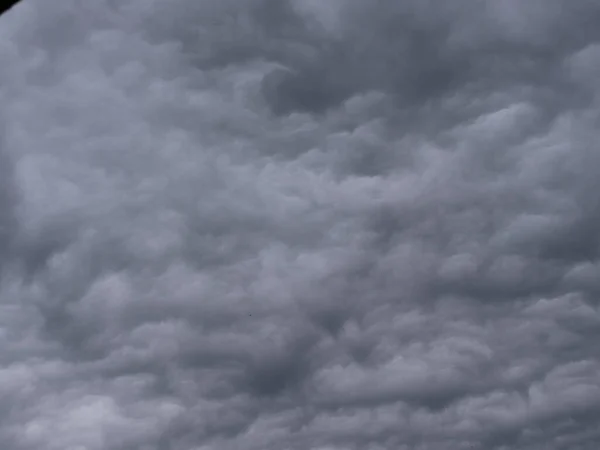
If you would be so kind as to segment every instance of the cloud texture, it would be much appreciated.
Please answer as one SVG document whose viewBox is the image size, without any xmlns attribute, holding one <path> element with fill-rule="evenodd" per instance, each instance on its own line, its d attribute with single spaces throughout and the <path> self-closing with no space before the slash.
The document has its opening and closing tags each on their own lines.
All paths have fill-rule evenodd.
<svg viewBox="0 0 600 450">
<path fill-rule="evenodd" d="M 595 450 L 600 443 L 600 147 L 600 4 L 595 0 L 454 0 L 446 2 L 417 0 L 26 0 L 0 19 L 0 441 L 6 450 L 297 450 L 467 450 Z"/>
</svg>

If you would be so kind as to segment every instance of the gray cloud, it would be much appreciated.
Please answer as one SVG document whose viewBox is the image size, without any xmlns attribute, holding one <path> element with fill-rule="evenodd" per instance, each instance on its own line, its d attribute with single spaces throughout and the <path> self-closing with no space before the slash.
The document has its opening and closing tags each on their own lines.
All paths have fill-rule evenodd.
<svg viewBox="0 0 600 450">
<path fill-rule="evenodd" d="M 598 445 L 600 294 L 598 178 L 600 174 L 597 146 L 600 7 L 593 1 L 360 1 L 349 0 L 103 1 L 93 2 L 28 0 L 0 18 L 0 425 L 0 440 L 7 449 L 173 450 L 202 449 L 595 449 Z"/>
</svg>

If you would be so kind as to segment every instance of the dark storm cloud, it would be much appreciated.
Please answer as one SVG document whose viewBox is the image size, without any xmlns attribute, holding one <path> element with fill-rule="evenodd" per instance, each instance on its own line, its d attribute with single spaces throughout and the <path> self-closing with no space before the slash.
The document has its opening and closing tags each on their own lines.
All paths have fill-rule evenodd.
<svg viewBox="0 0 600 450">
<path fill-rule="evenodd" d="M 16 234 L 16 221 L 15 212 L 16 194 L 14 184 L 12 178 L 12 163 L 2 150 L 2 144 L 0 140 L 0 235 L 0 268 L 10 257 L 12 242 Z"/>
<path fill-rule="evenodd" d="M 0 440 L 7 449 L 332 449 L 596 449 L 598 442 L 600 301 L 598 98 L 600 7 L 593 1 L 375 1 L 341 0 L 109 1 L 90 2 L 29 0 L 0 18 L 0 425 Z"/>
</svg>

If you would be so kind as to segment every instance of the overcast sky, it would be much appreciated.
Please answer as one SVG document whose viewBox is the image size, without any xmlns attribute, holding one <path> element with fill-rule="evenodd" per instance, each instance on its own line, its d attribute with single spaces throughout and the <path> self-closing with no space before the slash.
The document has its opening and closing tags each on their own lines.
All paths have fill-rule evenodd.
<svg viewBox="0 0 600 450">
<path fill-rule="evenodd" d="M 0 19 L 0 447 L 10 450 L 597 450 L 600 440 L 600 1 L 588 0 L 25 0 Z"/>
</svg>

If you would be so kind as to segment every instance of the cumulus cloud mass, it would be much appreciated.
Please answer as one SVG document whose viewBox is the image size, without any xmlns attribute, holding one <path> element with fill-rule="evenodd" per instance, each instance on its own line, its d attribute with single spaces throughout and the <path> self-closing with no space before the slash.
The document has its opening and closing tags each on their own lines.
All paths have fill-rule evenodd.
<svg viewBox="0 0 600 450">
<path fill-rule="evenodd" d="M 0 439 L 5 450 L 555 450 L 596 450 L 600 439 L 600 2 L 591 0 L 25 0 L 0 18 Z"/>
</svg>

